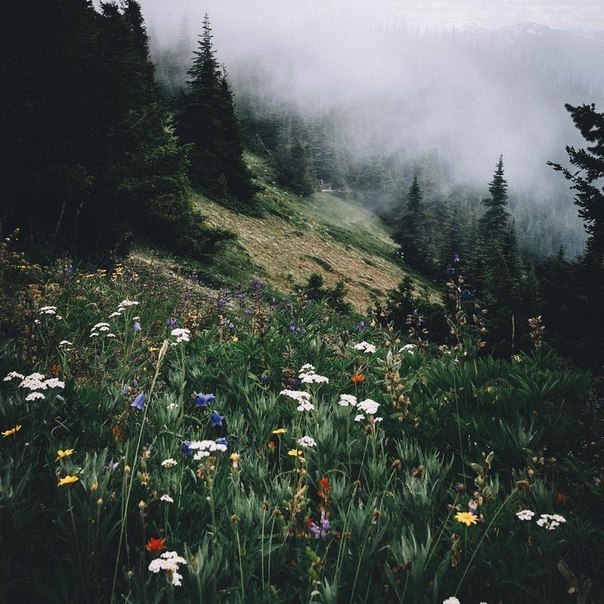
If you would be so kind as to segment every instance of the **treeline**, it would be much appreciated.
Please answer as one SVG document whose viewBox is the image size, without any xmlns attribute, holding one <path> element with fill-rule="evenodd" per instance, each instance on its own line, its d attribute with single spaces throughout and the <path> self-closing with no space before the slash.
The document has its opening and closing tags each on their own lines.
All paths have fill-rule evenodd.
<svg viewBox="0 0 604 604">
<path fill-rule="evenodd" d="M 4 87 L 0 100 L 1 163 L 2 167 L 0 225 L 5 234 L 18 227 L 39 249 L 82 256 L 123 253 L 135 236 L 190 256 L 205 256 L 230 234 L 208 228 L 192 204 L 191 183 L 210 194 L 250 202 L 255 190 L 243 163 L 230 89 L 207 44 L 209 32 L 204 30 L 187 95 L 179 113 L 166 105 L 155 80 L 142 13 L 138 2 L 102 3 L 98 11 L 89 0 L 26 1 L 7 0 L 0 5 L 0 18 L 6 28 L 0 40 L 0 75 Z M 214 147 L 215 162 L 210 165 L 208 147 Z M 204 93 L 197 91 L 203 78 Z"/>
</svg>

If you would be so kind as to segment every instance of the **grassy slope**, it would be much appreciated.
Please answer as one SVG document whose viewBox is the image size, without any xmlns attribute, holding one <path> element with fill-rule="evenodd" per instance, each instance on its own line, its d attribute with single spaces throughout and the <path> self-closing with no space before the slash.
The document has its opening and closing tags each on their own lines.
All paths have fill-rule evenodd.
<svg viewBox="0 0 604 604">
<path fill-rule="evenodd" d="M 237 234 L 239 243 L 268 284 L 283 292 L 291 291 L 293 285 L 304 283 L 312 273 L 321 273 L 327 286 L 332 286 L 341 278 L 348 287 L 348 298 L 358 310 L 363 311 L 372 304 L 372 296 L 383 296 L 384 292 L 397 286 L 406 273 L 393 259 L 396 247 L 377 217 L 353 202 L 324 193 L 316 193 L 304 200 L 272 184 L 269 167 L 257 156 L 248 155 L 246 159 L 262 188 L 258 196 L 265 213 L 263 217 L 246 216 L 230 210 L 202 196 L 197 197 L 198 207 L 210 225 L 229 229 Z M 437 294 L 425 281 L 414 279 L 424 293 L 435 299 Z"/>
</svg>

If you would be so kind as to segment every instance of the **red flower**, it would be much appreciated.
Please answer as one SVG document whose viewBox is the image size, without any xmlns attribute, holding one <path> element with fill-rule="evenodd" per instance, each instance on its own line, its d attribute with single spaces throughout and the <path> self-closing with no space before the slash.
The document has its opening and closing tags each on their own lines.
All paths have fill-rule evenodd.
<svg viewBox="0 0 604 604">
<path fill-rule="evenodd" d="M 328 477 L 322 477 L 319 482 L 320 489 L 317 491 L 317 495 L 323 500 L 325 506 L 329 505 L 329 495 L 332 487 L 329 483 Z"/>
<path fill-rule="evenodd" d="M 112 432 L 115 442 L 118 443 L 124 440 L 124 436 L 121 429 L 119 425 L 114 425 L 112 429 Z"/>
<path fill-rule="evenodd" d="M 160 554 L 165 548 L 165 538 L 159 538 L 151 537 L 145 546 L 146 550 L 156 556 Z"/>
<path fill-rule="evenodd" d="M 561 491 L 558 491 L 556 495 L 556 500 L 558 503 L 565 504 L 568 502 L 568 498 L 566 494 Z"/>
</svg>

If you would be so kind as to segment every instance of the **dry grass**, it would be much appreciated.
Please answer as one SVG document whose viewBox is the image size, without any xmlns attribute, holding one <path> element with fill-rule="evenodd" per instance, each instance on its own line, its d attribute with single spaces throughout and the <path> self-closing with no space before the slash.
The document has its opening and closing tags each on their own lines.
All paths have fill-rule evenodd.
<svg viewBox="0 0 604 604">
<path fill-rule="evenodd" d="M 303 284 L 312 273 L 321 273 L 326 284 L 331 287 L 339 280 L 343 280 L 348 288 L 347 298 L 357 310 L 364 311 L 372 304 L 372 296 L 382 297 L 386 291 L 396 287 L 405 274 L 401 268 L 378 253 L 372 254 L 355 246 L 343 243 L 329 234 L 329 227 L 334 226 L 337 218 L 333 211 L 323 212 L 323 204 L 330 201 L 326 195 L 317 196 L 308 204 L 302 201 L 290 201 L 291 214 L 288 218 L 269 214 L 263 218 L 250 217 L 233 212 L 209 200 L 200 199 L 200 209 L 209 225 L 226 228 L 236 233 L 240 244 L 252 258 L 253 262 L 266 272 L 265 279 L 277 289 L 288 293 L 294 284 Z M 348 210 L 348 229 L 357 228 L 367 237 L 369 228 L 385 247 L 395 246 L 373 218 L 367 218 L 367 224 L 363 223 L 363 210 L 332 197 L 334 205 Z M 294 204 L 301 206 L 295 209 Z"/>
</svg>

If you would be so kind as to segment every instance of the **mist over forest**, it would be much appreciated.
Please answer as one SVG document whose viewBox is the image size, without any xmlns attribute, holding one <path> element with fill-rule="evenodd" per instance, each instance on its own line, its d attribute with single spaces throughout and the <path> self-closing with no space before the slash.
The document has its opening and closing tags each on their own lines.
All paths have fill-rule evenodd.
<svg viewBox="0 0 604 604">
<path fill-rule="evenodd" d="M 339 143 L 354 164 L 378 157 L 394 167 L 391 175 L 401 192 L 406 190 L 417 172 L 429 196 L 443 198 L 461 189 L 467 197 L 482 197 L 498 156 L 502 155 L 510 188 L 510 204 L 524 243 L 530 246 L 532 214 L 542 226 L 544 218 L 555 236 L 538 255 L 563 245 L 570 256 L 580 254 L 585 239 L 565 180 L 552 172 L 545 162 L 564 160 L 565 146 L 578 143 L 578 135 L 563 105 L 595 102 L 600 107 L 604 101 L 604 78 L 599 64 L 604 52 L 604 33 L 595 31 L 565 31 L 550 17 L 553 28 L 536 23 L 510 21 L 538 15 L 525 7 L 491 23 L 439 26 L 428 8 L 406 15 L 392 3 L 345 3 L 239 2 L 171 3 L 170 10 L 153 0 L 142 1 L 158 77 L 173 94 L 183 87 L 204 11 L 212 21 L 215 47 L 220 61 L 225 64 L 238 107 L 260 114 L 278 106 L 307 119 L 330 117 Z M 387 206 L 393 202 L 374 195 L 370 203 Z M 465 3 L 469 16 L 481 17 L 478 8 L 471 14 L 471 3 Z"/>
</svg>

